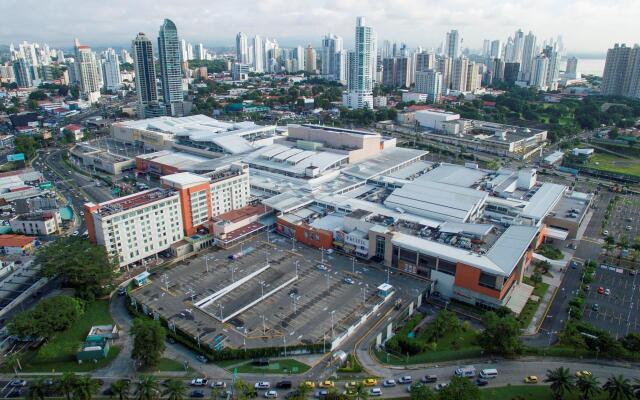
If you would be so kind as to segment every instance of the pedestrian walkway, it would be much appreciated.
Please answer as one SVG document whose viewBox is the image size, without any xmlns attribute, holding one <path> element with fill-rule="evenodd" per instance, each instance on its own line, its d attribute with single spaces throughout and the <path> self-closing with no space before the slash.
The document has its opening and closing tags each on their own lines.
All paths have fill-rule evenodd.
<svg viewBox="0 0 640 400">
<path fill-rule="evenodd" d="M 542 322 L 546 316 L 549 307 L 555 297 L 558 287 L 549 285 L 549 288 L 543 297 L 539 302 L 538 307 L 528 327 L 524 331 L 523 335 L 533 335 L 537 334 Z"/>
</svg>

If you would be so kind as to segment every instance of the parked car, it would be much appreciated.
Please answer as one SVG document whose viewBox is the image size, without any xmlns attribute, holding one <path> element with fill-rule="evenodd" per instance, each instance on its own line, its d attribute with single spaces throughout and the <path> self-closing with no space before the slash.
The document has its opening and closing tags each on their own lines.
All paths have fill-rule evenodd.
<svg viewBox="0 0 640 400">
<path fill-rule="evenodd" d="M 10 386 L 17 387 L 23 387 L 27 385 L 27 381 L 26 380 L 18 379 L 14 379 L 10 382 Z"/>
<path fill-rule="evenodd" d="M 279 389 L 285 389 L 285 390 L 293 388 L 292 387 L 292 382 L 287 380 L 283 380 L 285 381 L 281 381 L 276 384 L 275 387 Z"/>
<path fill-rule="evenodd" d="M 609 296 L 611 293 L 610 289 L 609 288 L 605 289 L 604 294 L 604 295 Z"/>
<path fill-rule="evenodd" d="M 396 385 L 396 383 L 394 379 L 388 379 L 383 382 L 383 387 L 395 387 Z"/>
<path fill-rule="evenodd" d="M 194 378 L 191 382 L 191 386 L 206 386 L 208 382 L 209 381 L 205 378 Z"/>
<path fill-rule="evenodd" d="M 475 384 L 478 386 L 484 386 L 488 385 L 489 381 L 487 379 L 481 378 L 480 377 L 475 380 Z"/>
<path fill-rule="evenodd" d="M 196 359 L 199 361 L 203 363 L 207 363 L 208 362 L 208 358 L 203 355 L 198 355 L 197 354 Z"/>
<path fill-rule="evenodd" d="M 205 397 L 205 393 L 203 390 L 199 389 L 197 390 L 195 390 L 190 393 L 190 397 L 193 398 L 203 398 Z"/>
<path fill-rule="evenodd" d="M 538 377 L 534 375 L 529 375 L 531 376 L 526 376 L 524 379 L 524 383 L 531 384 L 537 384 L 538 382 Z"/>
<path fill-rule="evenodd" d="M 227 388 L 226 387 L 226 383 L 223 381 L 215 381 L 217 382 L 213 382 L 211 385 L 212 388 L 221 389 Z"/>
<path fill-rule="evenodd" d="M 399 384 L 411 384 L 412 382 L 412 377 L 410 376 L 403 376 L 399 378 L 398 381 Z"/>
<path fill-rule="evenodd" d="M 278 395 L 277 391 L 273 390 L 269 390 L 265 392 L 264 395 L 265 398 L 277 398 L 278 396 Z"/>
<path fill-rule="evenodd" d="M 438 379 L 436 375 L 427 375 L 422 378 L 421 377 L 421 382 L 424 383 L 435 383 L 437 380 Z"/>
<path fill-rule="evenodd" d="M 260 381 L 255 383 L 254 388 L 258 390 L 267 390 L 271 388 L 270 382 L 266 381 Z"/>
<path fill-rule="evenodd" d="M 380 388 L 373 388 L 369 390 L 369 396 L 373 397 L 377 397 L 382 396 L 382 392 Z"/>
</svg>

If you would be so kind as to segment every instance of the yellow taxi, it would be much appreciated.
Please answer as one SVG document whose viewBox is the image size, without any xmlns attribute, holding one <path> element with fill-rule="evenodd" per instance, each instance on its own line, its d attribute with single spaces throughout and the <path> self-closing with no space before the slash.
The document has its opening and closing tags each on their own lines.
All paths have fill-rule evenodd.
<svg viewBox="0 0 640 400">
<path fill-rule="evenodd" d="M 329 380 L 326 380 L 319 383 L 319 385 L 320 388 L 331 388 L 335 387 L 335 383 L 334 382 Z"/>
<path fill-rule="evenodd" d="M 591 372 L 586 370 L 581 370 L 583 371 L 577 371 L 575 374 L 576 377 L 579 378 L 584 377 L 584 378 L 592 376 L 592 374 Z"/>
<path fill-rule="evenodd" d="M 377 384 L 377 379 L 372 378 L 368 378 L 364 380 L 363 383 L 366 386 L 376 386 Z"/>
<path fill-rule="evenodd" d="M 315 384 L 313 381 L 305 381 L 300 385 L 310 389 L 314 389 L 316 385 Z"/>
<path fill-rule="evenodd" d="M 524 378 L 524 383 L 533 384 L 539 383 L 538 382 L 538 377 L 533 375 L 531 375 Z"/>
</svg>

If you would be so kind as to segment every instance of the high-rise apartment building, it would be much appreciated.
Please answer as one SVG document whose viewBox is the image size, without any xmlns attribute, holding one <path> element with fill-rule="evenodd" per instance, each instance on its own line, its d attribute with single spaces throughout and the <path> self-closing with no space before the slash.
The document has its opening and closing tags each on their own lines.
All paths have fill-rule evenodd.
<svg viewBox="0 0 640 400">
<path fill-rule="evenodd" d="M 499 40 L 493 40 L 490 45 L 490 50 L 489 57 L 492 58 L 502 58 L 502 42 Z"/>
<path fill-rule="evenodd" d="M 317 51 L 309 45 L 304 49 L 304 70 L 311 73 L 315 73 L 317 66 Z"/>
<path fill-rule="evenodd" d="M 24 58 L 20 58 L 13 61 L 12 65 L 13 69 L 13 74 L 18 87 L 24 88 L 33 87 L 33 81 L 31 78 L 30 70 L 29 72 L 30 67 L 27 62 Z"/>
<path fill-rule="evenodd" d="M 101 72 L 95 54 L 89 46 L 81 45 L 77 38 L 75 41 L 75 64 L 77 69 L 80 93 L 80 96 L 91 103 L 97 102 L 100 97 L 101 77 Z"/>
<path fill-rule="evenodd" d="M 467 73 L 465 91 L 471 92 L 475 91 L 481 87 L 480 64 L 473 62 L 469 62 L 467 66 Z"/>
<path fill-rule="evenodd" d="M 531 81 L 531 75 L 533 67 L 533 62 L 536 55 L 536 37 L 531 31 L 525 36 L 524 41 L 522 55 L 521 71 L 520 72 L 521 76 L 521 80 L 526 81 Z"/>
<path fill-rule="evenodd" d="M 469 60 L 465 57 L 457 57 L 453 62 L 451 76 L 451 89 L 457 91 L 466 91 L 467 87 L 467 83 Z"/>
<path fill-rule="evenodd" d="M 508 60 L 513 63 L 517 63 L 522 64 L 522 60 L 524 44 L 524 34 L 522 30 L 518 29 L 514 34 L 513 43 L 513 52 L 511 56 Z"/>
<path fill-rule="evenodd" d="M 549 58 L 545 54 L 541 54 L 536 56 L 532 63 L 532 68 L 529 80 L 529 85 L 538 89 L 543 90 L 547 90 L 547 77 L 549 65 Z"/>
<path fill-rule="evenodd" d="M 329 33 L 322 39 L 321 62 L 321 74 L 331 79 L 340 80 L 339 76 L 340 72 L 338 67 L 340 60 L 338 54 L 343 51 L 343 39 L 339 36 Z"/>
<path fill-rule="evenodd" d="M 446 36 L 444 52 L 445 55 L 453 59 L 455 59 L 459 57 L 461 53 L 461 40 L 459 32 L 456 30 L 452 30 L 449 32 L 447 32 Z"/>
<path fill-rule="evenodd" d="M 158 49 L 163 97 L 163 102 L 167 109 L 166 114 L 173 116 L 184 116 L 184 97 L 182 83 L 182 64 L 181 49 L 176 26 L 171 20 L 165 19 L 159 30 L 158 45 Z"/>
<path fill-rule="evenodd" d="M 373 108 L 373 89 L 374 77 L 377 67 L 377 40 L 375 32 L 372 27 L 366 26 L 366 22 L 364 17 L 357 17 L 355 32 L 355 50 L 353 60 L 349 56 L 350 62 L 348 81 L 348 90 L 343 95 L 343 104 L 348 107 L 353 109 L 366 108 Z"/>
<path fill-rule="evenodd" d="M 120 72 L 120 63 L 119 58 L 117 54 L 114 49 L 110 48 L 103 53 L 102 73 L 103 71 L 103 82 L 105 90 L 115 92 L 121 88 L 122 82 Z"/>
<path fill-rule="evenodd" d="M 198 43 L 195 47 L 195 51 L 194 58 L 197 60 L 206 60 L 206 50 L 203 44 L 202 43 Z"/>
<path fill-rule="evenodd" d="M 442 89 L 442 75 L 440 72 L 433 70 L 428 70 L 424 71 L 416 71 L 415 80 L 415 92 L 427 94 L 429 101 L 433 103 L 439 103 L 441 99 Z"/>
<path fill-rule="evenodd" d="M 504 68 L 504 82 L 513 85 L 518 80 L 520 73 L 520 64 L 516 62 L 508 62 L 510 63 L 505 63 Z"/>
<path fill-rule="evenodd" d="M 140 118 L 148 118 L 150 117 L 164 115 L 165 111 L 164 106 L 159 104 L 158 93 L 156 82 L 156 75 L 152 43 L 144 33 L 139 33 L 132 43 L 132 48 L 136 77 L 136 87 L 138 107 L 138 114 Z"/>
<path fill-rule="evenodd" d="M 265 66 L 265 54 L 264 41 L 260 35 L 255 35 L 253 41 L 253 68 L 254 72 L 260 73 L 264 72 Z"/>
<path fill-rule="evenodd" d="M 425 71 L 430 70 L 435 68 L 436 58 L 434 52 L 420 52 L 415 54 L 415 71 Z"/>
<path fill-rule="evenodd" d="M 601 93 L 604 95 L 613 95 L 640 98 L 640 46 L 628 47 L 624 44 L 620 45 L 616 43 L 613 48 L 608 50 L 606 60 L 601 87 Z"/>
<path fill-rule="evenodd" d="M 243 64 L 249 64 L 249 47 L 248 38 L 246 34 L 240 31 L 236 36 L 236 62 Z"/>
<path fill-rule="evenodd" d="M 382 84 L 387 87 L 392 88 L 401 88 L 410 86 L 410 72 L 411 66 L 409 57 L 393 57 L 391 58 L 387 58 L 383 60 L 383 77 Z"/>
<path fill-rule="evenodd" d="M 575 76 L 577 72 L 578 59 L 577 58 L 572 56 L 567 58 L 565 72 L 567 74 L 571 74 Z"/>
</svg>

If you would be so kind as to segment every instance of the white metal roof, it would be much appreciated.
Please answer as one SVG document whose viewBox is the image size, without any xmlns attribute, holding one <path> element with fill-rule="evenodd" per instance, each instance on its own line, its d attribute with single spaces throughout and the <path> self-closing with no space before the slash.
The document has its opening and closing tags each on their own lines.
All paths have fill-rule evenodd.
<svg viewBox="0 0 640 400">
<path fill-rule="evenodd" d="M 428 181 L 432 181 L 465 187 L 470 187 L 487 175 L 487 173 L 481 170 L 469 168 L 460 165 L 448 164 L 443 164 L 433 169 L 416 179 L 417 182 Z"/>
<path fill-rule="evenodd" d="M 164 181 L 184 186 L 182 187 L 196 184 L 209 182 L 209 179 L 200 175 L 195 174 L 187 172 L 183 172 L 164 176 L 161 178 L 164 183 Z"/>
<path fill-rule="evenodd" d="M 511 225 L 497 240 L 486 254 L 488 258 L 501 268 L 506 276 L 510 275 L 519 260 L 527 250 L 538 231 L 538 227 L 533 226 L 515 225 Z"/>
<path fill-rule="evenodd" d="M 523 216 L 532 218 L 538 221 L 544 218 L 556 205 L 561 198 L 566 189 L 566 186 L 552 183 L 543 183 L 542 185 L 530 199 L 528 205 L 523 209 L 522 214 Z"/>
</svg>

